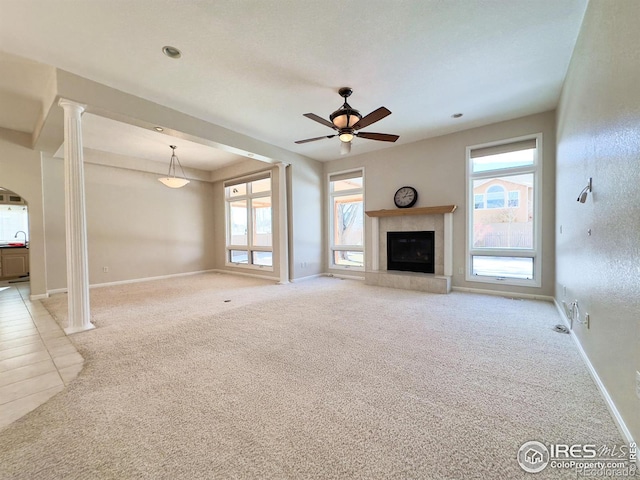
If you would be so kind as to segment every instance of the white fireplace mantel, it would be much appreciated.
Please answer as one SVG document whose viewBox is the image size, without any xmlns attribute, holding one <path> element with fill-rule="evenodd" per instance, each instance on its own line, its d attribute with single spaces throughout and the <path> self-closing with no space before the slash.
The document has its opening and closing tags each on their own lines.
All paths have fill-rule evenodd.
<svg viewBox="0 0 640 480">
<path fill-rule="evenodd" d="M 380 248 L 380 218 L 391 217 L 395 217 L 437 215 L 443 215 L 443 241 L 442 250 L 444 267 L 443 271 L 443 275 L 433 276 L 433 280 L 439 279 L 446 280 L 447 287 L 444 289 L 448 292 L 450 289 L 450 284 L 453 273 L 453 212 L 457 209 L 457 205 L 445 205 L 443 206 L 425 207 L 390 210 L 378 210 L 365 212 L 371 219 L 371 251 L 374 252 L 371 259 L 371 267 L 370 274 L 374 274 L 371 278 L 388 273 L 380 271 L 380 260 L 379 256 Z M 416 275 L 409 272 L 391 272 L 387 275 L 405 275 L 409 276 Z M 415 283 L 415 279 L 410 281 L 405 279 L 408 286 L 411 283 Z M 391 279 L 399 286 L 402 282 L 396 281 L 399 279 Z M 436 287 L 438 291 L 441 287 Z"/>
</svg>

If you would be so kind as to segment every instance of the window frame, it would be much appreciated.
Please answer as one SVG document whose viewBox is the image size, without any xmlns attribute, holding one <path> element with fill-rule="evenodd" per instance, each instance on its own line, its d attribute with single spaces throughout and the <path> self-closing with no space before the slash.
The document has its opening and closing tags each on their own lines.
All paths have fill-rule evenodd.
<svg viewBox="0 0 640 480">
<path fill-rule="evenodd" d="M 465 281 L 472 282 L 516 286 L 541 287 L 542 281 L 542 188 L 543 142 L 542 133 L 534 134 L 466 147 L 466 201 L 467 229 L 465 267 Z M 531 249 L 481 248 L 474 247 L 474 226 L 473 219 L 475 203 L 473 188 L 474 180 L 489 179 L 500 177 L 505 177 L 522 174 L 533 174 L 533 194 L 534 198 L 532 211 L 533 219 L 533 245 Z M 473 172 L 473 160 L 470 155 L 474 150 L 491 147 L 502 146 L 507 148 L 509 144 L 514 144 L 532 139 L 536 141 L 533 164 L 529 165 Z M 533 259 L 533 279 L 528 279 L 482 275 L 473 275 L 473 256 L 506 257 L 521 257 Z M 518 207 L 509 207 L 509 190 L 505 189 L 505 208 L 520 208 Z M 488 208 L 485 193 L 485 209 Z"/>
<path fill-rule="evenodd" d="M 272 171 L 263 171 L 249 176 L 226 180 L 223 185 L 223 192 L 225 204 L 225 266 L 229 267 L 274 272 L 274 244 L 273 197 L 273 178 Z M 254 212 L 253 200 L 260 198 L 269 198 L 271 205 L 271 246 L 260 246 L 254 245 L 254 233 L 256 216 Z M 245 200 L 247 219 L 247 245 L 240 245 L 231 243 L 232 232 L 231 225 L 231 203 Z M 253 263 L 254 252 L 271 252 L 272 265 L 261 265 Z M 268 191 L 252 192 L 251 187 L 252 182 L 269 178 L 271 187 Z M 247 263 L 231 261 L 231 251 L 245 251 L 247 255 Z M 228 195 L 229 188 L 238 185 L 246 185 L 245 194 L 233 196 Z"/>
<path fill-rule="evenodd" d="M 334 172 L 327 174 L 328 209 L 328 218 L 329 226 L 328 230 L 327 267 L 331 270 L 343 270 L 364 272 L 366 264 L 365 248 L 366 240 L 365 209 L 365 172 L 364 167 Z M 363 209 L 362 216 L 363 234 L 362 245 L 335 245 L 334 240 L 335 226 L 334 211 L 333 207 L 335 198 L 342 196 L 349 196 L 361 193 Z M 362 178 L 362 187 L 334 192 L 332 189 L 332 177 L 347 175 L 353 173 L 360 173 L 349 178 Z M 363 266 L 339 265 L 335 264 L 335 253 L 340 251 L 353 251 L 362 253 L 363 261 Z"/>
</svg>

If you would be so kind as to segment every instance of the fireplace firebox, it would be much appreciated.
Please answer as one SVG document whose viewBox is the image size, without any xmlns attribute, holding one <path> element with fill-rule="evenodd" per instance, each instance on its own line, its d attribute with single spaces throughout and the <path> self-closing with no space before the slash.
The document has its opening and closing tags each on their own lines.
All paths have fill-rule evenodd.
<svg viewBox="0 0 640 480">
<path fill-rule="evenodd" d="M 427 273 L 434 273 L 435 269 L 435 250 L 434 231 L 410 231 L 408 232 L 387 232 L 387 270 L 409 271 Z"/>
</svg>

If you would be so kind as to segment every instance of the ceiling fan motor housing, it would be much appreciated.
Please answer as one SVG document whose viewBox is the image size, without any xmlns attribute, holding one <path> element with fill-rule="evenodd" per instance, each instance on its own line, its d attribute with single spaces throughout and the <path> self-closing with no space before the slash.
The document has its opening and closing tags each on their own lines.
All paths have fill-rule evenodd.
<svg viewBox="0 0 640 480">
<path fill-rule="evenodd" d="M 348 104 L 346 100 L 354 91 L 349 87 L 343 87 L 339 89 L 339 95 L 345 99 L 344 104 L 330 115 L 331 122 L 339 129 L 349 128 L 356 124 L 362 117 L 359 111 L 355 110 Z"/>
</svg>

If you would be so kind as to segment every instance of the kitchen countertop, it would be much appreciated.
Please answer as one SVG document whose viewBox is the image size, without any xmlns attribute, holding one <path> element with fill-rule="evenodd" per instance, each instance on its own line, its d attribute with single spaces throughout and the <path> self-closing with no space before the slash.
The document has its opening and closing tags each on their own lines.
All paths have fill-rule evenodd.
<svg viewBox="0 0 640 480">
<path fill-rule="evenodd" d="M 15 248 L 28 248 L 28 246 L 26 246 L 23 244 L 16 245 L 8 244 L 0 244 L 0 249 Z"/>
</svg>

